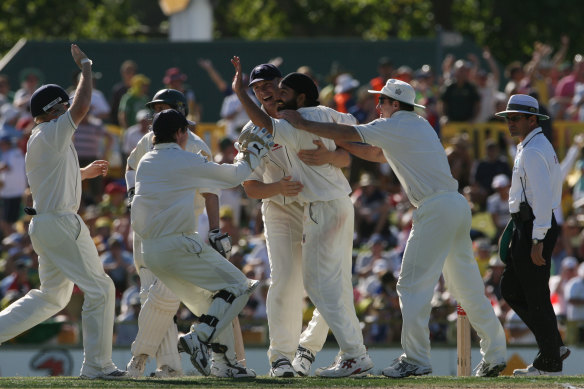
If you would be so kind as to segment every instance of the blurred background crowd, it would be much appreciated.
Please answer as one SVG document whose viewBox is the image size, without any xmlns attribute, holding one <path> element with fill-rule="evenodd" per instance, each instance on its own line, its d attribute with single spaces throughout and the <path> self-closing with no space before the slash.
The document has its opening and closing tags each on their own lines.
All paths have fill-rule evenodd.
<svg viewBox="0 0 584 389">
<path fill-rule="evenodd" d="M 485 284 L 485 291 L 505 328 L 510 344 L 536 344 L 532 334 L 501 297 L 499 282 L 504 266 L 497 254 L 497 239 L 510 217 L 507 202 L 516 144 L 494 113 L 503 110 L 510 95 L 523 92 L 539 99 L 541 110 L 553 118 L 544 124 L 544 131 L 559 151 L 564 179 L 563 203 L 556 217 L 562 223 L 562 232 L 554 251 L 550 287 L 560 329 L 567 343 L 584 343 L 584 158 L 583 149 L 584 115 L 584 56 L 566 57 L 569 41 L 566 37 L 556 49 L 536 42 L 531 60 L 525 63 L 515 61 L 500 67 L 486 47 L 480 59 L 472 54 L 460 59 L 447 54 L 439 70 L 426 65 L 415 70 L 386 56 L 371 64 L 371 78 L 358 80 L 348 73 L 334 72 L 318 80 L 321 104 L 352 114 L 363 124 L 377 118 L 376 97 L 366 90 L 380 89 L 390 77 L 412 83 L 417 93 L 416 102 L 427 107 L 417 113 L 427 118 L 443 141 L 453 174 L 473 211 L 472 236 L 476 259 Z M 132 257 L 132 235 L 123 174 L 126 157 L 149 128 L 152 113 L 144 108 L 156 91 L 150 89 L 151 79 L 161 79 L 166 87 L 183 91 L 189 102 L 190 120 L 200 121 L 202 106 L 196 95 L 202 93 L 178 67 L 171 67 L 163 74 L 142 74 L 138 63 L 129 59 L 120 64 L 120 81 L 109 91 L 99 90 L 100 73 L 94 73 L 94 88 L 90 113 L 80 125 L 74 139 L 81 167 L 96 159 L 107 159 L 112 166 L 107 177 L 85 181 L 80 213 L 90 229 L 105 269 L 115 283 L 117 302 L 115 345 L 130 345 L 136 335 L 140 285 Z M 389 165 L 372 163 L 355 158 L 345 172 L 353 189 L 351 197 L 355 207 L 353 282 L 356 308 L 368 346 L 400 342 L 401 319 L 396 287 L 403 251 L 410 231 L 413 210 Z M 25 68 L 17 81 L 0 74 L 0 310 L 39 284 L 38 260 L 27 233 L 30 218 L 21 209 L 33 205 L 23 166 L 27 140 L 34 125 L 27 108 L 30 96 L 45 80 L 41 69 Z M 234 245 L 230 260 L 248 276 L 264 282 L 242 312 L 240 317 L 247 343 L 267 344 L 266 296 L 271 278 L 259 202 L 246 197 L 241 186 L 220 192 L 220 228 L 231 235 Z M 231 74 L 220 74 L 208 59 L 200 58 L 198 71 L 207 74 L 224 98 L 217 122 L 210 126 L 221 136 L 203 139 L 216 139 L 211 146 L 217 163 L 231 163 L 236 153 L 233 144 L 248 118 L 230 87 Z M 83 296 L 77 288 L 69 305 L 52 319 L 12 340 L 17 343 L 37 343 L 47 341 L 76 345 L 80 340 L 80 314 Z M 430 325 L 432 341 L 455 343 L 456 305 L 441 281 L 435 288 Z M 183 330 L 187 330 L 194 316 L 183 306 L 177 316 Z M 304 323 L 309 321 L 314 308 L 307 297 L 304 309 Z M 199 221 L 201 236 L 207 236 L 206 214 Z M 310 63 L 296 70 L 312 76 Z M 278 66 L 286 59 L 276 58 L 272 62 Z M 72 76 L 71 85 L 76 85 L 78 75 Z M 566 122 L 574 129 L 566 132 Z"/>
</svg>

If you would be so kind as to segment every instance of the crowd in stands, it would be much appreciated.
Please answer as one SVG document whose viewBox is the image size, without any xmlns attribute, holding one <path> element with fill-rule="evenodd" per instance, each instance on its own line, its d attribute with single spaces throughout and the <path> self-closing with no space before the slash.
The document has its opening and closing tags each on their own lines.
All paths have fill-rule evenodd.
<svg viewBox="0 0 584 389">
<path fill-rule="evenodd" d="M 416 70 L 387 57 L 380 58 L 369 79 L 358 80 L 348 73 L 332 74 L 329 84 L 315 79 L 320 87 L 320 103 L 354 115 L 362 123 L 376 119 L 376 95 L 366 93 L 368 89 L 380 89 L 389 77 L 412 83 L 417 93 L 416 102 L 427 107 L 416 112 L 428 119 L 439 135 L 444 127 L 454 122 L 483 123 L 498 120 L 493 113 L 503 110 L 510 95 L 517 93 L 531 94 L 539 99 L 540 107 L 556 121 L 584 122 L 584 57 L 577 55 L 569 62 L 566 57 L 569 41 L 565 37 L 557 50 L 536 42 L 531 60 L 527 63 L 511 62 L 503 73 L 488 49 L 484 49 L 481 60 L 474 54 L 462 59 L 447 55 L 440 70 L 425 65 Z M 123 174 L 126 157 L 149 127 L 151 113 L 144 107 L 155 91 L 149 89 L 151 77 L 161 77 L 167 87 L 183 91 L 188 99 L 191 120 L 200 121 L 201 106 L 192 87 L 187 85 L 187 76 L 173 66 L 164 75 L 140 74 L 136 63 L 129 60 L 120 65 L 120 80 L 108 94 L 98 90 L 100 73 L 94 73 L 95 86 L 90 113 L 79 126 L 74 141 L 81 167 L 96 159 L 109 159 L 112 168 L 107 178 L 84 181 L 82 205 L 79 212 L 88 226 L 106 271 L 115 283 L 117 302 L 116 345 L 130 345 L 137 331 L 137 316 L 140 308 L 139 283 L 132 257 L 131 228 Z M 396 289 L 402 256 L 412 223 L 412 208 L 388 164 L 374 164 L 354 157 L 346 172 L 353 189 L 351 197 L 355 207 L 353 283 L 356 308 L 368 346 L 399 341 L 402 321 Z M 477 262 L 485 283 L 485 291 L 507 332 L 509 344 L 535 344 L 533 335 L 501 297 L 500 281 L 504 266 L 497 254 L 497 239 L 510 217 L 507 204 L 515 142 L 508 136 L 493 133 L 482 143 L 479 158 L 467 134 L 463 133 L 444 141 L 452 173 L 473 210 L 472 236 Z M 27 140 L 34 125 L 27 108 L 30 96 L 45 80 L 40 69 L 22 69 L 18 87 L 5 74 L 0 76 L 0 310 L 39 284 L 38 261 L 27 232 L 30 218 L 21 211 L 33 201 L 25 177 L 24 157 Z M 550 289 L 562 334 L 573 342 L 584 342 L 584 170 L 584 137 L 570 134 L 570 147 L 562 158 L 564 189 L 562 208 L 555 216 L 563 227 L 554 251 Z M 271 278 L 259 203 L 246 197 L 241 187 L 221 191 L 220 228 L 231 235 L 234 246 L 230 260 L 249 277 L 262 280 L 264 286 L 253 296 L 241 315 L 244 328 L 246 322 L 267 327 L 265 298 Z M 231 163 L 236 153 L 233 143 L 247 118 L 229 83 L 230 75 L 220 76 L 209 60 L 201 59 L 198 63 L 225 97 L 217 122 L 225 127 L 225 137 L 214 146 L 216 163 Z M 432 303 L 431 336 L 434 341 L 452 341 L 452 324 L 456 317 L 456 305 L 441 281 L 436 287 Z M 83 294 L 76 288 L 70 304 L 52 320 L 65 323 L 74 336 L 64 338 L 76 343 Z M 193 316 L 184 306 L 177 315 L 184 331 Z M 307 323 L 314 308 L 307 297 L 304 319 Z M 204 237 L 208 225 L 203 214 L 199 224 Z M 554 140 L 554 121 L 544 131 Z M 310 67 L 304 66 L 297 70 L 312 76 Z M 30 334 L 25 333 L 14 341 L 25 341 Z M 118 132 L 108 130 L 108 126 L 119 126 Z M 277 58 L 274 62 L 278 65 L 284 60 Z"/>
</svg>

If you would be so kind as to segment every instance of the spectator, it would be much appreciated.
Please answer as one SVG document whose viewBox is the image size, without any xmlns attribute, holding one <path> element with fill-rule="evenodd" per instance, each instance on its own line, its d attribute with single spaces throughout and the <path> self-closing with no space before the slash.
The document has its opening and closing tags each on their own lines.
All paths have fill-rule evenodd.
<svg viewBox="0 0 584 389">
<path fill-rule="evenodd" d="M 163 79 L 163 82 L 167 88 L 177 90 L 183 93 L 187 100 L 189 115 L 188 113 L 187 119 L 198 123 L 201 119 L 202 114 L 200 104 L 197 102 L 195 92 L 188 86 L 184 84 L 188 78 L 186 74 L 182 73 L 178 67 L 172 67 L 167 70 Z"/>
<path fill-rule="evenodd" d="M 387 195 L 382 191 L 377 180 L 370 173 L 363 173 L 360 178 L 359 185 L 351 195 L 351 199 L 355 208 L 355 230 L 357 237 L 357 245 L 369 240 L 373 233 L 377 233 L 389 230 L 388 223 L 388 216 L 386 208 L 384 207 Z"/>
<path fill-rule="evenodd" d="M 475 259 L 478 265 L 481 277 L 484 278 L 490 265 L 490 261 L 492 254 L 492 247 L 489 239 L 482 238 L 474 242 L 475 250 Z"/>
<path fill-rule="evenodd" d="M 23 112 L 28 112 L 29 102 L 32 95 L 37 88 L 40 87 L 43 82 L 44 77 L 42 73 L 39 69 L 33 68 L 25 68 L 20 72 L 21 88 L 15 92 L 13 104 L 17 108 Z"/>
<path fill-rule="evenodd" d="M 127 285 L 130 275 L 135 271 L 132 254 L 125 250 L 123 246 L 123 239 L 121 236 L 113 234 L 108 240 L 108 245 L 109 249 L 100 256 L 105 270 L 112 280 L 116 289 L 116 299 L 121 298 L 123 291 L 127 289 Z"/>
<path fill-rule="evenodd" d="M 110 116 L 110 120 L 112 124 L 119 125 L 119 107 L 121 100 L 123 96 L 127 92 L 131 85 L 131 80 L 137 73 L 138 66 L 134 61 L 130 60 L 126 60 L 121 64 L 120 69 L 121 80 L 113 86 L 112 91 L 111 111 Z"/>
<path fill-rule="evenodd" d="M 500 174 L 493 177 L 492 188 L 496 191 L 487 198 L 487 210 L 491 216 L 493 223 L 497 230 L 495 238 L 498 238 L 504 230 L 511 217 L 508 204 L 510 184 L 509 178 L 504 174 Z"/>
<path fill-rule="evenodd" d="M 351 108 L 356 104 L 355 98 L 353 92 L 360 84 L 360 82 L 347 73 L 342 74 L 338 75 L 335 81 L 334 95 L 335 109 L 340 112 L 348 113 Z"/>
<path fill-rule="evenodd" d="M 455 72 L 453 81 L 445 85 L 440 99 L 439 111 L 442 115 L 441 123 L 451 122 L 469 122 L 476 121 L 480 106 L 480 96 L 476 88 L 469 80 L 470 65 L 465 61 L 459 60 L 455 62 L 454 68 Z"/>
<path fill-rule="evenodd" d="M 492 287 L 492 292 L 498 301 L 502 299 L 500 282 L 505 266 L 505 265 L 501 260 L 498 254 L 494 254 L 489 261 L 489 266 L 484 276 L 485 288 Z"/>
<path fill-rule="evenodd" d="M 0 105 L 13 102 L 14 94 L 11 90 L 10 83 L 8 76 L 4 74 L 0 74 Z"/>
<path fill-rule="evenodd" d="M 556 317 L 560 320 L 565 320 L 567 312 L 567 306 L 565 298 L 565 287 L 570 280 L 577 276 L 578 266 L 578 261 L 576 258 L 568 256 L 562 260 L 559 274 L 551 276 L 549 280 L 550 296 Z"/>
<path fill-rule="evenodd" d="M 492 56 L 489 48 L 484 48 L 482 55 L 489 65 L 490 73 L 484 70 L 479 68 L 478 58 L 475 55 L 471 56 L 473 65 L 472 70 L 472 78 L 476 85 L 480 98 L 480 105 L 479 112 L 476 118 L 476 122 L 479 123 L 487 122 L 489 118 L 495 114 L 495 97 L 498 90 L 500 75 L 499 69 Z"/>
<path fill-rule="evenodd" d="M 6 103 L 0 107 L 0 137 L 8 136 L 18 140 L 22 137 L 23 133 L 17 129 L 17 124 L 20 118 L 24 116 L 21 111 L 16 108 L 10 103 Z"/>
<path fill-rule="evenodd" d="M 371 85 L 371 89 L 376 90 L 381 90 L 386 83 L 388 79 L 390 79 L 393 74 L 394 68 L 393 70 L 393 65 L 391 61 L 388 57 L 379 57 L 377 68 L 378 76 L 370 80 L 369 83 Z M 377 98 L 376 100 L 376 106 L 377 104 Z"/>
<path fill-rule="evenodd" d="M 452 146 L 446 147 L 446 152 L 452 175 L 458 182 L 458 188 L 459 192 L 462 192 L 464 188 L 470 184 L 471 170 L 473 162 L 470 152 L 469 136 L 465 133 L 461 133 L 453 138 L 451 141 Z"/>
<path fill-rule="evenodd" d="M 0 139 L 0 198 L 2 201 L 2 218 L 0 222 L 0 228 L 3 236 L 9 236 L 13 231 L 12 224 L 16 222 L 20 217 L 21 211 L 21 203 L 23 195 L 28 185 L 25 170 L 25 160 L 21 150 L 14 146 L 10 137 L 5 136 Z"/>
<path fill-rule="evenodd" d="M 497 142 L 492 139 L 488 139 L 485 143 L 486 154 L 485 158 L 474 164 L 473 181 L 479 184 L 485 195 L 488 196 L 494 193 L 495 189 L 492 185 L 495 176 L 503 174 L 509 179 L 511 178 L 511 169 L 506 158 L 502 156 Z"/>
<path fill-rule="evenodd" d="M 520 85 L 521 80 L 524 78 L 524 73 L 522 64 L 518 61 L 514 61 L 508 65 L 505 70 L 505 75 L 508 81 L 504 89 L 505 94 L 508 96 L 519 93 Z"/>
<path fill-rule="evenodd" d="M 124 154 L 123 160 L 126 160 L 130 153 L 136 146 L 139 140 L 149 131 L 152 118 L 150 110 L 146 109 L 140 109 L 136 114 L 136 121 L 137 123 L 132 126 L 130 126 L 124 134 L 124 137 L 122 150 Z"/>
<path fill-rule="evenodd" d="M 125 215 L 127 212 L 127 207 L 125 201 L 126 190 L 126 186 L 114 181 L 107 184 L 105 188 L 105 194 L 102 201 L 99 204 L 100 213 L 103 215 L 113 217 L 119 217 Z"/>
<path fill-rule="evenodd" d="M 552 116 L 559 120 L 569 120 L 568 109 L 574 97 L 576 84 L 584 82 L 584 57 L 580 54 L 576 54 L 573 61 L 572 70 L 570 74 L 560 79 L 557 86 L 556 85 L 555 93 L 552 105 Z"/>
<path fill-rule="evenodd" d="M 122 97 L 119 105 L 118 116 L 119 125 L 125 130 L 136 123 L 136 113 L 143 108 L 149 100 L 149 96 L 148 96 L 150 84 L 150 79 L 142 74 L 137 74 L 131 78 L 131 86 L 128 90 Z"/>
<path fill-rule="evenodd" d="M 136 295 L 131 297 L 128 310 L 122 313 L 116 318 L 115 331 L 115 340 L 114 345 L 119 346 L 131 346 L 132 342 L 135 340 L 138 333 L 138 318 L 141 307 L 139 295 Z"/>
<path fill-rule="evenodd" d="M 576 329 L 578 335 L 576 340 L 581 343 L 584 339 L 584 263 L 582 263 L 578 266 L 577 277 L 572 278 L 565 286 L 564 291 L 564 298 L 567 304 L 567 316 L 568 322 L 575 322 L 577 330 Z"/>
</svg>

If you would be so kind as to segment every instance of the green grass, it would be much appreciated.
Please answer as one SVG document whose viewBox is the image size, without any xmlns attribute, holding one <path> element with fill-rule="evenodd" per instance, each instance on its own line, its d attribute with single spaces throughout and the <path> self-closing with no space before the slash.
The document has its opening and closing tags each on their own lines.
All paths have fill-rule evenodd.
<svg viewBox="0 0 584 389">
<path fill-rule="evenodd" d="M 197 377 L 189 377 L 177 379 L 154 379 L 126 380 L 83 380 L 76 377 L 8 377 L 0 378 L 0 388 L 282 388 L 350 388 L 354 387 L 375 388 L 513 388 L 517 389 L 532 388 L 584 388 L 584 376 L 516 378 L 510 377 L 486 378 L 440 377 L 436 376 L 412 377 L 397 380 L 378 376 L 370 376 L 365 378 L 349 379 L 325 379 L 313 377 L 290 379 L 279 379 L 261 376 L 256 379 L 239 380 Z"/>
</svg>

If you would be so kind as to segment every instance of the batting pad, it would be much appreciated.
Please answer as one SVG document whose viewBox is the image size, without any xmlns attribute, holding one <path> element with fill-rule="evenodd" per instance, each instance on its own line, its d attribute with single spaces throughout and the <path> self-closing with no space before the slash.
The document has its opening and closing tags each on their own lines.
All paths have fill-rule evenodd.
<svg viewBox="0 0 584 389">
<path fill-rule="evenodd" d="M 246 304 L 250 296 L 258 286 L 260 282 L 257 280 L 248 279 L 248 286 L 245 292 L 236 298 L 230 303 L 226 302 L 223 298 L 214 298 L 206 315 L 216 318 L 218 321 L 213 327 L 206 323 L 201 323 L 197 325 L 196 331 L 197 335 L 201 340 L 209 343 L 213 343 L 217 337 L 227 325 L 231 330 L 231 322 L 239 313 Z M 228 331 L 231 332 L 231 337 L 233 331 Z"/>
<path fill-rule="evenodd" d="M 222 360 L 224 357 L 229 364 L 236 364 L 237 360 L 235 353 L 235 345 L 233 329 L 231 331 L 228 327 L 225 331 L 221 331 L 215 338 L 214 342 L 219 344 L 227 349 L 225 353 L 218 353 L 213 351 L 212 356 L 213 360 Z"/>
<path fill-rule="evenodd" d="M 182 371 L 182 366 L 177 346 L 178 333 L 177 324 L 173 322 L 169 327 L 160 344 L 156 353 L 156 362 L 159 369 L 163 366 L 166 365 L 177 371 Z"/>
<path fill-rule="evenodd" d="M 149 291 L 148 296 L 140 312 L 138 320 L 139 330 L 136 339 L 133 343 L 131 349 L 133 355 L 147 354 L 154 357 L 160 345 L 170 326 L 174 325 L 173 318 L 180 304 L 180 300 L 159 280 L 155 280 Z M 176 337 L 175 339 L 175 348 L 176 346 Z"/>
</svg>

